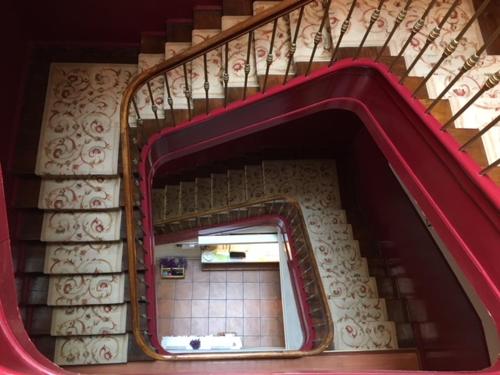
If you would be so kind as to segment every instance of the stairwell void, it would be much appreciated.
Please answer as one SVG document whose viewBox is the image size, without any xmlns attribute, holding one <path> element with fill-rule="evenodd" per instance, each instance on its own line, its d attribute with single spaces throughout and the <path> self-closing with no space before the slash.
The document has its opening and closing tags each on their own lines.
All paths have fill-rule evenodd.
<svg viewBox="0 0 500 375">
<path fill-rule="evenodd" d="M 330 311 L 333 317 L 334 339 L 330 350 L 355 350 L 356 335 L 365 336 L 357 350 L 411 348 L 418 349 L 424 369 L 477 369 L 487 367 L 489 363 L 481 321 L 460 284 L 393 174 L 387 161 L 358 117 L 349 111 L 335 109 L 317 112 L 177 158 L 163 164 L 156 172 L 153 184 L 153 212 L 156 224 L 156 243 L 161 244 L 172 238 L 184 239 L 200 228 L 216 227 L 217 219 L 227 227 L 251 216 L 247 211 L 224 212 L 215 219 L 206 217 L 216 194 L 224 192 L 226 205 L 230 207 L 231 184 L 255 187 L 252 170 L 257 171 L 257 181 L 262 180 L 264 195 L 269 188 L 272 193 L 286 191 L 294 193 L 295 183 L 306 187 L 312 181 L 304 176 L 293 179 L 300 167 L 322 164 L 323 178 L 335 170 L 339 200 L 329 238 L 333 242 L 311 243 L 325 256 L 317 260 Z M 201 190 L 203 185 L 209 186 L 206 195 L 211 197 L 196 220 L 196 192 Z M 250 191 L 240 192 L 233 188 L 235 207 L 241 208 Z M 306 225 L 322 225 L 302 211 Z M 356 303 L 345 306 L 346 296 L 354 296 Z M 386 347 L 378 342 L 388 339 L 394 343 Z M 225 188 L 214 188 L 221 177 Z M 437 353 L 446 353 L 446 361 L 437 357 Z M 384 337 L 382 327 L 393 332 Z M 324 283 L 331 277 L 338 283 Z M 370 336 L 370 325 L 374 328 L 374 336 Z M 188 190 L 193 197 L 182 196 Z M 442 304 L 443 296 L 447 296 L 447 304 Z M 321 193 L 310 199 L 321 199 Z M 342 347 L 342 339 L 350 345 Z M 329 215 L 318 219 L 324 221 Z"/>
</svg>

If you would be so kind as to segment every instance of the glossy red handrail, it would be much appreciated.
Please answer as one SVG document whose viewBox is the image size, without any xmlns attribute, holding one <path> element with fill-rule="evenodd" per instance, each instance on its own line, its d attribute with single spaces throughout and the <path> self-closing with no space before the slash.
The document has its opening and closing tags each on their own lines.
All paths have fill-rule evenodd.
<svg viewBox="0 0 500 375">
<path fill-rule="evenodd" d="M 62 374 L 67 373 L 45 357 L 40 353 L 30 339 L 24 327 L 18 307 L 14 271 L 12 260 L 12 252 L 10 244 L 9 230 L 3 180 L 2 175 L 2 170 L 0 165 L 0 276 L 0 373 L 5 374 Z"/>
</svg>

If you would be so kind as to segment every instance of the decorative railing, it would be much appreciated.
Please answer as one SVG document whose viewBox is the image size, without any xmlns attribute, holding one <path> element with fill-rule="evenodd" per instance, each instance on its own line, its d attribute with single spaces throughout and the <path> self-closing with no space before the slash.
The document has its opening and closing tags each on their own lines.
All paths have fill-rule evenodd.
<svg viewBox="0 0 500 375">
<path fill-rule="evenodd" d="M 293 276 L 295 295 L 302 321 L 304 340 L 300 353 L 288 350 L 287 356 L 295 356 L 318 353 L 328 348 L 331 344 L 333 336 L 332 320 L 330 316 L 327 298 L 323 288 L 321 278 L 300 207 L 298 202 L 288 197 L 276 196 L 263 199 L 253 199 L 237 205 L 215 209 L 210 209 L 165 220 L 155 223 L 156 234 L 160 238 L 167 241 L 171 234 L 176 239 L 184 232 L 188 232 L 190 238 L 197 236 L 199 231 L 204 231 L 214 227 L 221 232 L 226 225 L 232 228 L 274 224 L 279 228 L 284 239 L 290 272 Z"/>
<path fill-rule="evenodd" d="M 291 38 L 286 71 L 283 78 L 284 86 L 288 82 L 305 7 L 314 0 L 286 0 L 273 7 L 244 21 L 140 74 L 130 83 L 123 97 L 121 109 L 121 130 L 122 166 L 125 197 L 125 208 L 133 331 L 138 344 L 147 355 L 158 360 L 182 359 L 231 358 L 232 354 L 194 355 L 172 355 L 162 352 L 157 342 L 149 342 L 155 338 L 140 326 L 152 316 L 141 315 L 139 305 L 141 299 L 137 274 L 138 265 L 147 264 L 152 258 L 154 239 L 149 193 L 151 181 L 149 176 L 137 174 L 137 168 L 141 163 L 141 142 L 136 134 L 144 122 L 134 96 L 145 86 L 154 118 L 160 129 L 162 125 L 152 88 L 152 81 L 159 78 L 164 80 L 168 110 L 173 125 L 176 126 L 175 109 L 168 74 L 172 70 L 182 68 L 188 117 L 193 117 L 192 97 L 188 76 L 188 64 L 198 58 L 203 59 L 205 100 L 205 113 L 209 113 L 210 86 L 208 77 L 207 56 L 212 50 L 221 49 L 225 58 L 222 77 L 225 107 L 229 103 L 228 87 L 230 71 L 228 64 L 229 43 L 241 37 L 248 37 L 245 66 L 245 78 L 240 99 L 247 99 L 253 34 L 259 27 L 272 24 L 272 33 L 261 92 L 266 91 L 270 68 L 273 62 L 273 51 L 279 18 L 288 16 L 293 10 L 298 12 L 296 27 Z M 491 0 L 484 0 L 476 12 L 457 35 L 445 47 L 439 60 L 413 92 L 414 97 L 446 59 L 454 53 L 465 33 L 485 10 Z M 480 48 L 467 59 L 457 74 L 441 93 L 427 106 L 427 112 L 431 111 L 450 90 L 453 85 L 480 60 L 480 56 L 496 39 L 500 33 L 500 27 L 491 34 Z M 435 28 L 430 32 L 422 49 L 400 77 L 400 84 L 404 83 L 412 69 L 439 35 L 444 24 L 453 13 L 459 0 L 455 0 Z M 442 125 L 441 130 L 446 132 L 453 122 L 484 94 L 500 82 L 500 69 L 486 79 L 482 87 L 464 106 Z M 314 37 L 314 43 L 304 75 L 310 74 L 318 47 L 323 37 L 323 31 L 330 29 L 328 14 L 332 0 L 323 1 L 323 16 Z M 398 59 L 402 57 L 415 35 L 421 31 L 437 0 L 432 0 L 419 19 L 415 22 L 408 38 L 397 55 L 389 62 L 389 70 L 393 69 Z M 335 64 L 345 35 L 349 27 L 357 0 L 353 0 L 336 41 L 329 66 Z M 372 14 L 367 28 L 352 58 L 358 59 L 370 33 L 383 10 L 384 0 L 380 0 Z M 407 0 L 375 60 L 380 61 L 383 51 L 398 30 L 412 4 L 412 0 Z M 464 151 L 494 127 L 498 121 L 498 115 L 491 123 L 458 147 Z M 488 175 L 500 162 L 499 158 L 479 170 L 479 175 Z M 238 357 L 261 358 L 277 355 L 272 353 L 239 353 Z M 146 277 L 144 281 L 145 288 L 152 288 L 154 280 Z M 301 356 L 312 352 L 279 353 L 288 356 Z M 134 212 L 136 206 L 141 210 L 138 218 Z M 139 234 L 139 230 L 145 234 L 143 240 Z M 137 128 L 131 127 L 133 121 Z"/>
</svg>

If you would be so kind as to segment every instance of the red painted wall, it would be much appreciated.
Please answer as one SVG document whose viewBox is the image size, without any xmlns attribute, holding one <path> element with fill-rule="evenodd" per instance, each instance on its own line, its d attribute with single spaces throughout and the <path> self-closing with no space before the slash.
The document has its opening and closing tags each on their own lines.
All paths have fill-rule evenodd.
<svg viewBox="0 0 500 375">
<path fill-rule="evenodd" d="M 10 154 L 13 150 L 14 138 L 18 125 L 22 99 L 22 92 L 24 76 L 24 72 L 27 60 L 28 46 L 28 39 L 17 14 L 12 4 L 9 1 L 7 4 L 3 4 L 2 9 L 3 16 L 0 25 L 0 43 L 3 52 L 0 61 L 0 71 L 2 71 L 2 86 L 0 92 L 0 102 L 2 106 L 2 120 L 0 124 L 1 135 L 0 139 L 0 161 L 4 168 L 6 174 L 9 168 Z"/>
<path fill-rule="evenodd" d="M 414 327 L 415 337 L 424 369 L 441 370 L 477 370 L 490 366 L 480 320 L 448 264 L 415 209 L 391 171 L 385 158 L 374 143 L 367 131 L 363 130 L 359 133 L 354 142 L 352 156 L 345 167 L 352 173 L 350 182 L 346 181 L 360 211 L 370 225 L 375 240 L 381 244 L 381 250 L 396 274 L 395 278 L 403 298 L 406 298 L 410 317 Z"/>
</svg>

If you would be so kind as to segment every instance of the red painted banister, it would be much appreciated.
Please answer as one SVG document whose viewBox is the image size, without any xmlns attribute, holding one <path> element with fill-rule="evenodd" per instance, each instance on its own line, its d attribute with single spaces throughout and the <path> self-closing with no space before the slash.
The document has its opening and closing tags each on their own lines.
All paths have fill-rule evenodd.
<svg viewBox="0 0 500 375">
<path fill-rule="evenodd" d="M 0 168 L 0 276 L 0 374 L 65 374 L 66 372 L 42 355 L 31 341 L 24 327 L 18 307 L 14 272 L 10 242 L 3 180 L 1 166 Z"/>
<path fill-rule="evenodd" d="M 441 124 L 431 116 L 425 113 L 424 108 L 396 78 L 384 65 L 364 59 L 354 61 L 347 59 L 337 63 L 331 68 L 323 68 L 306 77 L 297 78 L 284 86 L 276 87 L 263 94 L 257 94 L 246 100 L 198 117 L 178 127 L 165 129 L 151 137 L 143 149 L 139 169 L 142 177 L 143 203 L 150 212 L 150 198 L 148 194 L 154 175 L 161 172 L 162 167 L 171 161 L 314 113 L 334 108 L 348 110 L 354 113 L 361 119 L 377 145 L 425 214 L 480 297 L 497 325 L 497 334 L 500 333 L 500 270 L 496 265 L 500 263 L 500 256 L 497 250 L 500 243 L 500 224 L 498 214 L 500 207 L 500 190 L 490 179 L 479 174 L 480 168 L 467 154 L 459 151 L 457 142 L 447 133 L 440 130 Z M 148 225 L 144 225 L 146 237 L 152 236 L 150 219 Z M 487 371 L 493 371 L 500 368 L 497 362 Z"/>
</svg>

